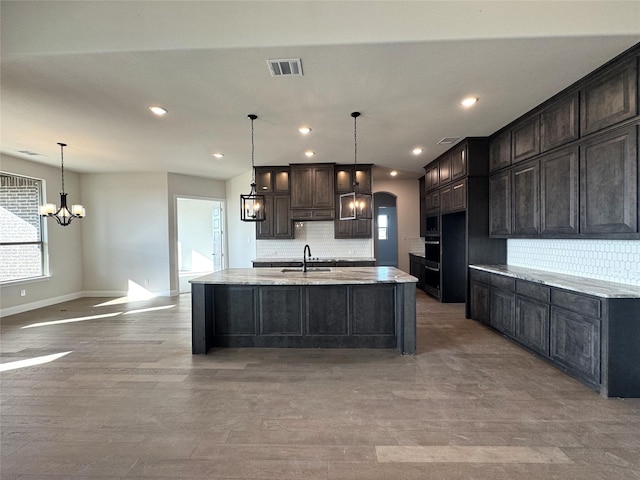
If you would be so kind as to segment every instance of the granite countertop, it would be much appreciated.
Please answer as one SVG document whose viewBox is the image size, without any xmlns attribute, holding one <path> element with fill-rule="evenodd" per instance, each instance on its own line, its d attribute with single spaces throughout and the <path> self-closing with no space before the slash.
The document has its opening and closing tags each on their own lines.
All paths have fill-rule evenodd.
<svg viewBox="0 0 640 480">
<path fill-rule="evenodd" d="M 376 258 L 366 257 L 311 257 L 306 261 L 309 263 L 335 262 L 339 261 L 344 262 L 355 262 L 360 261 L 375 262 Z M 277 256 L 273 257 L 263 257 L 257 258 L 252 261 L 254 263 L 264 262 L 265 263 L 277 263 L 275 262 L 290 263 L 297 262 L 302 263 L 302 257 L 282 257 Z"/>
<path fill-rule="evenodd" d="M 304 274 L 301 270 L 283 272 L 281 268 L 244 268 L 228 269 L 217 272 L 193 279 L 189 283 L 204 284 L 268 285 L 319 285 L 352 284 L 401 283 L 416 283 L 418 279 L 394 267 L 331 267 L 329 271 L 316 271 L 312 269 Z"/>
<path fill-rule="evenodd" d="M 612 282 L 533 269 L 506 265 L 470 265 L 471 268 L 512 277 L 524 280 L 543 284 L 549 286 L 605 298 L 640 298 L 640 287 Z"/>
</svg>

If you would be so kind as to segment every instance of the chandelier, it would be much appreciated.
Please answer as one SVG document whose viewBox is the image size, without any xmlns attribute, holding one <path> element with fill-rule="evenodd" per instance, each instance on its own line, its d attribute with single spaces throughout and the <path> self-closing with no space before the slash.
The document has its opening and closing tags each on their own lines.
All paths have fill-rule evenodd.
<svg viewBox="0 0 640 480">
<path fill-rule="evenodd" d="M 62 226 L 68 226 L 74 218 L 83 218 L 86 214 L 85 208 L 79 204 L 72 205 L 70 210 L 67 205 L 67 193 L 65 193 L 64 184 L 64 165 L 63 148 L 68 145 L 59 142 L 61 153 L 61 182 L 60 207 L 56 207 L 56 204 L 48 203 L 40 206 L 40 215 L 55 218 L 58 224 Z"/>
<path fill-rule="evenodd" d="M 352 112 L 351 115 L 354 120 L 354 166 L 352 179 L 353 192 L 340 195 L 340 220 L 372 219 L 372 195 L 367 193 L 359 193 L 359 183 L 357 180 L 357 119 L 360 115 L 360 112 Z"/>
<path fill-rule="evenodd" d="M 265 201 L 265 196 L 257 194 L 256 189 L 255 175 L 254 158 L 254 120 L 258 118 L 254 113 L 247 116 L 251 121 L 251 154 L 252 176 L 251 189 L 248 195 L 241 195 L 241 221 L 252 222 L 265 221 L 265 213 L 264 209 Z"/>
</svg>

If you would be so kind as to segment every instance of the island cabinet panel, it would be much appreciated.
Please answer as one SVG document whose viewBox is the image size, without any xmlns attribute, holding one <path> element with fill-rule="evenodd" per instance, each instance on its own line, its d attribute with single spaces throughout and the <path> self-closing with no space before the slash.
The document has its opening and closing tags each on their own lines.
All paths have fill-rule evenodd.
<svg viewBox="0 0 640 480">
<path fill-rule="evenodd" d="M 489 235 L 494 236 L 499 236 L 510 235 L 512 231 L 511 189 L 511 171 L 504 171 L 493 175 L 489 179 Z"/>
<path fill-rule="evenodd" d="M 264 286 L 259 289 L 259 296 L 258 305 L 260 332 L 261 335 L 302 335 L 302 325 L 300 321 L 301 315 L 301 305 L 300 288 L 296 286 L 276 286 L 272 287 Z"/>
<path fill-rule="evenodd" d="M 601 345 L 600 336 L 601 324 L 600 320 L 552 306 L 551 311 L 550 344 L 550 356 L 555 362 L 564 367 L 594 386 L 600 384 L 600 367 L 601 363 L 600 352 Z"/>
<path fill-rule="evenodd" d="M 511 163 L 511 131 L 506 130 L 492 139 L 489 146 L 489 172 L 493 172 L 509 166 Z"/>
<path fill-rule="evenodd" d="M 589 140 L 581 147 L 580 170 L 580 232 L 597 234 L 608 233 L 636 233 L 638 229 L 638 195 L 637 126 L 633 125 Z"/>
<path fill-rule="evenodd" d="M 637 73 L 637 59 L 632 57 L 624 63 L 595 78 L 582 88 L 580 110 L 582 135 L 586 135 L 631 118 L 637 115 L 637 90 L 638 86 Z"/>
<path fill-rule="evenodd" d="M 256 307 L 257 301 L 257 287 L 249 286 L 231 286 L 224 289 L 214 289 L 213 302 L 214 327 L 216 335 L 255 335 L 257 330 L 257 311 Z"/>
<path fill-rule="evenodd" d="M 578 233 L 578 201 L 578 185 L 579 181 L 578 170 L 578 147 L 572 147 L 544 156 L 540 159 L 541 181 L 540 193 L 541 223 L 541 235 L 574 235 Z"/>
<path fill-rule="evenodd" d="M 305 314 L 307 335 L 349 335 L 349 308 L 347 291 L 345 288 L 336 286 L 311 286 L 306 289 L 306 303 Z"/>
<path fill-rule="evenodd" d="M 578 139 L 579 135 L 578 110 L 578 92 L 564 96 L 559 100 L 546 107 L 540 114 L 540 151 L 545 152 L 551 149 L 565 144 Z"/>
<path fill-rule="evenodd" d="M 512 233 L 515 235 L 536 236 L 539 232 L 539 165 L 539 161 L 532 161 L 512 168 L 513 200 L 513 228 Z"/>
<path fill-rule="evenodd" d="M 352 330 L 354 335 L 393 335 L 395 332 L 395 312 L 396 308 L 395 289 L 393 285 L 377 285 L 353 286 L 351 290 L 352 300 Z"/>
<path fill-rule="evenodd" d="M 539 115 L 534 117 L 521 123 L 513 128 L 511 133 L 512 143 L 512 163 L 516 163 L 532 157 L 540 153 L 539 132 Z"/>
</svg>

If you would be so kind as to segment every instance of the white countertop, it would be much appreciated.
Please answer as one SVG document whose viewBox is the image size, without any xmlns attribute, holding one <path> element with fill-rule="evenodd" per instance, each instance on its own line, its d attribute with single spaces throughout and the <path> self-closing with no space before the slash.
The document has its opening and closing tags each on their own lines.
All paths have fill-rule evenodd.
<svg viewBox="0 0 640 480">
<path fill-rule="evenodd" d="M 512 277 L 577 292 L 600 297 L 609 298 L 640 298 L 640 287 L 612 282 L 533 269 L 506 265 L 470 265 L 471 268 Z"/>
<path fill-rule="evenodd" d="M 376 258 L 366 257 L 312 257 L 307 260 L 308 263 L 335 262 L 356 262 L 360 261 L 375 262 Z M 273 257 L 263 257 L 254 259 L 252 262 L 256 263 L 260 262 L 267 263 L 278 263 L 276 262 L 290 263 L 297 262 L 302 263 L 302 257 L 280 257 L 277 256 Z"/>
<path fill-rule="evenodd" d="M 295 271 L 282 272 L 287 269 L 270 267 L 272 268 L 246 268 L 228 269 L 217 272 L 193 279 L 189 283 L 203 284 L 267 285 L 319 285 L 354 284 L 403 283 L 416 283 L 418 279 L 394 267 L 330 267 L 330 271 L 314 271 L 311 267 L 309 272 Z"/>
</svg>

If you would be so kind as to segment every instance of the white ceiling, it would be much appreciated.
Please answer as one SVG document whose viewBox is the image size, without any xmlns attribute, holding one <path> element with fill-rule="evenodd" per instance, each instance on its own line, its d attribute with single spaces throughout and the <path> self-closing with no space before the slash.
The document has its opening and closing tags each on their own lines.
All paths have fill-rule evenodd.
<svg viewBox="0 0 640 480">
<path fill-rule="evenodd" d="M 353 163 L 353 110 L 363 112 L 358 121 L 358 162 L 402 170 L 401 178 L 421 176 L 423 166 L 449 147 L 436 144 L 443 137 L 487 136 L 640 41 L 640 2 L 594 1 L 513 2 L 403 1 L 198 2 L 194 1 L 1 1 L 1 152 L 58 167 L 60 142 L 66 142 L 65 167 L 80 172 L 172 172 L 227 180 L 250 170 L 250 112 L 259 115 L 255 125 L 255 165 L 315 162 Z M 271 78 L 266 60 L 276 58 L 302 58 L 304 77 Z M 470 94 L 480 99 L 473 109 L 464 109 L 456 102 Z M 159 119 L 146 110 L 152 104 L 163 105 L 170 113 Z M 302 124 L 313 128 L 306 138 L 296 132 Z M 416 145 L 426 150 L 419 158 L 410 153 Z M 306 149 L 317 153 L 310 161 L 302 154 Z M 42 154 L 37 156 L 20 154 L 20 149 Z M 226 156 L 219 161 L 211 155 L 222 151 Z"/>
</svg>

